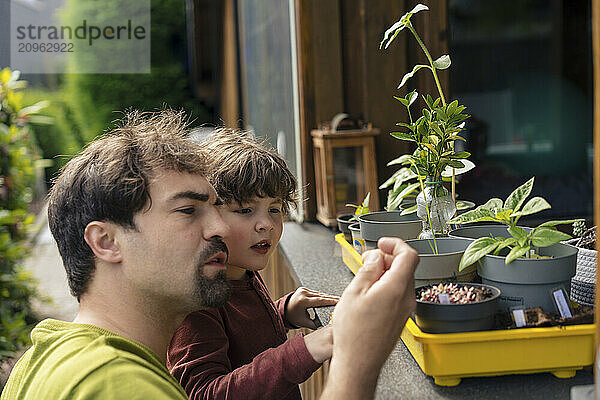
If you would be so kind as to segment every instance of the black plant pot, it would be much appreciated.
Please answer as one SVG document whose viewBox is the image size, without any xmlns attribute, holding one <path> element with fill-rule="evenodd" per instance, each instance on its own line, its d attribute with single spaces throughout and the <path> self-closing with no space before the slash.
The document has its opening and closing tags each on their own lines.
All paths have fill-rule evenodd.
<svg viewBox="0 0 600 400">
<path fill-rule="evenodd" d="M 468 283 L 467 286 L 484 287 L 490 289 L 493 293 L 492 297 L 479 302 L 463 304 L 447 304 L 433 303 L 417 300 L 415 315 L 415 322 L 423 332 L 434 333 L 449 333 L 488 330 L 493 328 L 495 315 L 499 298 L 501 293 L 499 289 L 493 286 L 473 283 Z M 422 287 L 416 289 L 417 294 Z"/>
</svg>

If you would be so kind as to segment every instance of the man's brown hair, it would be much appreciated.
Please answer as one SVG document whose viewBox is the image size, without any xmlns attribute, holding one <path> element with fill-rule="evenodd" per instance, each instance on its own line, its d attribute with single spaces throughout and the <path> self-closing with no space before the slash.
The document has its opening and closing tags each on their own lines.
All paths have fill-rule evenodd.
<svg viewBox="0 0 600 400">
<path fill-rule="evenodd" d="M 64 166 L 50 191 L 48 214 L 50 229 L 57 243 L 67 273 L 68 283 L 72 294 L 78 298 L 84 293 L 95 268 L 94 254 L 83 238 L 85 229 L 91 221 L 109 221 L 129 229 L 136 229 L 133 216 L 145 207 L 151 205 L 148 186 L 160 171 L 171 171 L 184 172 L 206 176 L 207 166 L 205 155 L 200 146 L 188 138 L 186 118 L 183 112 L 164 110 L 156 113 L 127 112 L 122 120 L 118 121 L 115 129 L 97 138 Z"/>
<path fill-rule="evenodd" d="M 222 128 L 211 135 L 203 142 L 204 148 L 210 156 L 210 169 L 209 180 L 222 200 L 226 203 L 236 202 L 242 204 L 249 202 L 256 196 L 261 197 L 270 197 L 282 200 L 283 211 L 287 213 L 293 207 L 297 206 L 297 181 L 284 160 L 276 151 L 265 142 L 261 143 L 248 132 Z"/>
</svg>

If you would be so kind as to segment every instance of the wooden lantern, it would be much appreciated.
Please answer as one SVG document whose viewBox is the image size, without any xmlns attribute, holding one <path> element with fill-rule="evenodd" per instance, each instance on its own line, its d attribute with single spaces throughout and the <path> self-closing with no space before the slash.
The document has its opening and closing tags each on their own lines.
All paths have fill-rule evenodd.
<svg viewBox="0 0 600 400">
<path fill-rule="evenodd" d="M 362 202 L 367 193 L 371 192 L 370 203 L 370 211 L 377 211 L 379 207 L 378 191 L 374 137 L 380 133 L 378 128 L 336 131 L 324 130 L 311 130 L 314 150 L 315 179 L 317 202 L 317 219 L 326 226 L 335 226 L 338 215 L 352 212 L 351 208 L 344 206 L 349 203 L 358 205 Z"/>
</svg>

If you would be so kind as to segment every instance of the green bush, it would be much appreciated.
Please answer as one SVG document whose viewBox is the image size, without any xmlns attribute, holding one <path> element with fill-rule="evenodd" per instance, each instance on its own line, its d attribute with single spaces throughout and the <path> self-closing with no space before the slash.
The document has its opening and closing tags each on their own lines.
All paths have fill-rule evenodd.
<svg viewBox="0 0 600 400">
<path fill-rule="evenodd" d="M 25 82 L 19 80 L 19 72 L 12 72 L 7 68 L 0 71 L 0 152 L 1 156 L 0 173 L 0 358 L 10 357 L 29 342 L 28 333 L 32 324 L 38 320 L 32 310 L 30 300 L 36 293 L 33 280 L 22 268 L 21 263 L 27 254 L 26 235 L 34 219 L 27 211 L 32 200 L 35 181 L 35 168 L 39 156 L 35 142 L 30 129 L 30 122 L 48 122 L 36 113 L 46 104 L 38 103 L 28 107 L 23 106 L 21 89 L 25 87 Z"/>
<path fill-rule="evenodd" d="M 23 102 L 29 104 L 38 102 L 47 99 L 49 105 L 44 109 L 44 113 L 53 119 L 54 124 L 39 125 L 33 126 L 34 135 L 41 152 L 42 157 L 51 161 L 51 165 L 45 170 L 46 174 L 46 181 L 50 182 L 52 177 L 56 175 L 61 167 L 89 141 L 84 139 L 79 127 L 74 123 L 73 111 L 66 99 L 63 91 L 51 91 L 37 88 L 35 89 L 29 89 L 24 93 Z"/>
</svg>

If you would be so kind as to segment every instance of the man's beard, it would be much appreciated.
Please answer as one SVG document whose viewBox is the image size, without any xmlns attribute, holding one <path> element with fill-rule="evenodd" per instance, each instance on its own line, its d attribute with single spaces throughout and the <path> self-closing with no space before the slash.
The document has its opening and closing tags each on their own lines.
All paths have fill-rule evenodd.
<svg viewBox="0 0 600 400">
<path fill-rule="evenodd" d="M 218 308 L 225 305 L 231 296 L 232 290 L 230 282 L 227 280 L 225 271 L 219 271 L 214 278 L 210 278 L 204 275 L 204 269 L 202 268 L 198 270 L 196 278 L 196 286 L 195 290 L 196 298 L 200 300 L 200 307 Z M 204 253 L 205 255 L 204 259 L 219 251 L 223 251 L 229 254 L 226 246 L 221 240 L 211 242 L 211 243 Z"/>
</svg>

